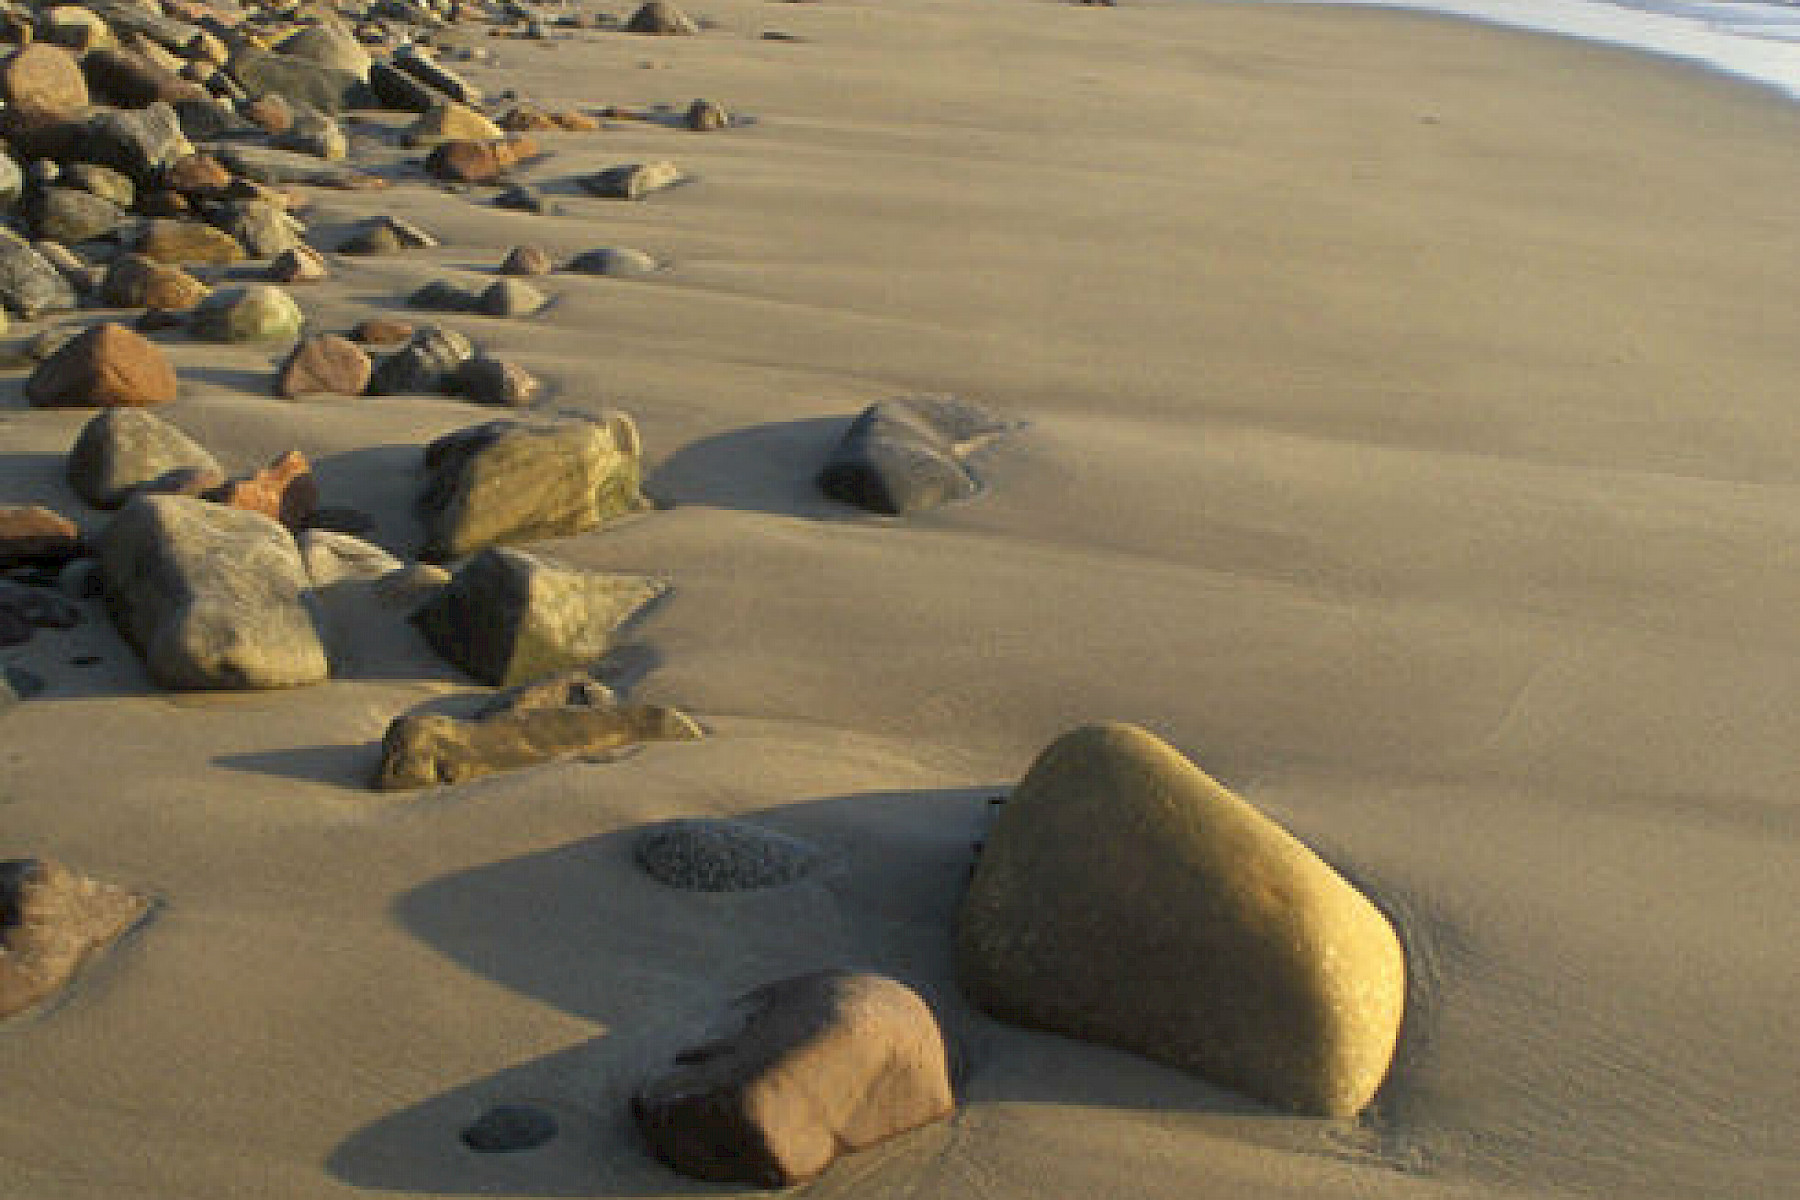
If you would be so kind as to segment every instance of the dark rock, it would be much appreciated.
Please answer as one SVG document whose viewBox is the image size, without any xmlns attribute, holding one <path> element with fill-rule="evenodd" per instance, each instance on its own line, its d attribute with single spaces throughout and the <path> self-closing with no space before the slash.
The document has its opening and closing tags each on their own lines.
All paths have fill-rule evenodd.
<svg viewBox="0 0 1800 1200">
<path fill-rule="evenodd" d="M 650 876 L 669 887 L 702 892 L 728 892 L 786 885 L 805 877 L 821 862 L 821 851 L 808 843 L 745 822 L 723 819 L 677 819 L 653 826 L 641 833 L 633 849 L 638 863 Z"/>
<path fill-rule="evenodd" d="M 646 252 L 626 247 L 603 247 L 583 252 L 570 261 L 566 270 L 574 273 L 625 278 L 652 274 L 659 269 L 657 261 Z"/>
<path fill-rule="evenodd" d="M 723 108 L 711 101 L 704 99 L 695 99 L 684 114 L 683 123 L 689 130 L 701 132 L 717 131 L 729 127 L 730 118 Z"/>
<path fill-rule="evenodd" d="M 686 14 L 668 0 L 647 0 L 633 14 L 626 23 L 625 30 L 630 33 L 667 36 L 690 36 L 700 33 L 699 26 Z"/>
<path fill-rule="evenodd" d="M 612 199 L 637 200 L 653 192 L 665 189 L 683 181 L 685 177 L 678 167 L 666 160 L 646 163 L 625 164 L 607 168 L 592 175 L 581 177 L 578 181 L 583 189 L 596 196 Z"/>
<path fill-rule="evenodd" d="M 436 237 L 415 224 L 397 217 L 383 216 L 368 220 L 338 248 L 341 253 L 367 255 L 391 253 L 406 249 L 435 248 L 440 244 Z"/>
<path fill-rule="evenodd" d="M 507 188 L 495 197 L 493 203 L 498 207 L 540 215 L 553 211 L 553 207 L 540 190 L 526 185 L 514 185 Z"/>
<path fill-rule="evenodd" d="M 461 1140 L 472 1149 L 481 1153 L 502 1153 L 530 1150 L 548 1142 L 556 1136 L 559 1127 L 552 1115 L 536 1107 L 520 1105 L 500 1105 L 487 1111 L 473 1124 L 461 1132 Z"/>
<path fill-rule="evenodd" d="M 981 409 L 948 396 L 921 395 L 879 402 L 863 412 L 852 425 L 818 477 L 818 485 L 827 496 L 880 514 L 899 515 L 974 496 L 980 487 L 963 462 L 964 454 L 1007 429 L 1006 423 Z"/>
<path fill-rule="evenodd" d="M 478 404 L 515 408 L 528 406 L 540 386 L 540 382 L 526 370 L 516 364 L 482 355 L 478 355 L 463 363 L 455 373 L 451 383 L 451 390 Z"/>
<path fill-rule="evenodd" d="M 149 911 L 149 900 L 118 887 L 82 877 L 55 861 L 35 859 L 16 859 L 0 863 L 0 1020 L 43 1007 L 66 988 L 83 965 L 139 923 Z"/>
<path fill-rule="evenodd" d="M 408 297 L 409 307 L 446 312 L 469 312 L 477 310 L 479 297 L 472 289 L 447 281 L 429 282 L 416 290 Z"/>
<path fill-rule="evenodd" d="M 346 177 L 344 169 L 311 155 L 265 146 L 244 143 L 220 146 L 217 151 L 219 159 L 235 173 L 268 185 L 302 184 L 318 186 L 340 186 Z"/>
<path fill-rule="evenodd" d="M 474 355 L 474 348 L 467 338 L 457 332 L 436 326 L 428 326 L 413 333 L 406 346 L 380 362 L 374 370 L 368 390 L 371 395 L 386 395 L 435 392 L 447 390 L 459 367 Z"/>
<path fill-rule="evenodd" d="M 367 107 L 373 98 L 368 86 L 357 73 L 311 61 L 294 55 L 261 50 L 245 45 L 233 52 L 228 68 L 246 93 L 253 97 L 272 93 L 309 104 L 323 112 L 336 113 L 355 107 Z"/>
<path fill-rule="evenodd" d="M 253 126 L 238 115 L 231 106 L 212 100 L 187 100 L 175 102 L 174 106 L 183 134 L 193 141 L 206 141 L 251 131 Z M 222 74 L 215 78 L 225 78 Z"/>
<path fill-rule="evenodd" d="M 13 625 L 22 624 L 29 629 L 45 629 L 66 630 L 80 623 L 81 610 L 60 594 L 46 587 L 31 586 L 8 579 L 0 579 L 0 612 L 5 612 Z"/>
<path fill-rule="evenodd" d="M 0 302 L 14 315 L 30 320 L 48 312 L 74 309 L 79 304 L 76 292 L 69 280 L 25 241 L 4 230 L 0 230 Z"/>
<path fill-rule="evenodd" d="M 539 276 L 547 274 L 553 269 L 553 261 L 547 252 L 537 246 L 518 246 L 513 248 L 499 266 L 498 273 L 507 276 Z"/>
<path fill-rule="evenodd" d="M 409 112 L 426 113 L 436 104 L 449 102 L 451 98 L 415 76 L 388 63 L 376 62 L 371 69 L 369 83 L 381 106 L 386 109 Z"/>
<path fill-rule="evenodd" d="M 349 30 L 334 21 L 322 21 L 301 28 L 281 40 L 274 48 L 280 53 L 307 61 L 323 67 L 345 72 L 363 79 L 368 78 L 372 65 L 372 58 Z"/>
</svg>

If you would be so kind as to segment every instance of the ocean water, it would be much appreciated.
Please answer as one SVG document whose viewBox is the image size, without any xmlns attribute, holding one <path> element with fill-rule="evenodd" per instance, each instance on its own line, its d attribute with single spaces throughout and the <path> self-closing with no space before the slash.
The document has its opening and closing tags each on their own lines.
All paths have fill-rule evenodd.
<svg viewBox="0 0 1800 1200">
<path fill-rule="evenodd" d="M 1800 102 L 1800 0 L 1278 0 L 1296 2 L 1416 9 L 1454 15 L 1494 24 L 1545 31 L 1687 60 L 1777 89 Z"/>
</svg>

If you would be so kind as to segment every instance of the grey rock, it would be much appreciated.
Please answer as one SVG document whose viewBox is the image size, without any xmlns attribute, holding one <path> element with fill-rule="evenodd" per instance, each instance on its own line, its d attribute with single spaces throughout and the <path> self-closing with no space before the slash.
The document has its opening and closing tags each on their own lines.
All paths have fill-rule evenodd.
<svg viewBox="0 0 1800 1200">
<path fill-rule="evenodd" d="M 433 442 L 424 453 L 429 478 L 418 505 L 427 530 L 423 558 L 448 562 L 490 545 L 578 533 L 645 506 L 640 492 L 641 450 L 635 426 L 624 413 L 609 413 L 597 418 L 579 417 L 541 421 L 499 420 L 456 431 Z"/>
<path fill-rule="evenodd" d="M 408 298 L 408 306 L 416 308 L 448 312 L 469 312 L 478 310 L 480 296 L 471 289 L 449 281 L 431 281 L 415 290 Z"/>
<path fill-rule="evenodd" d="M 461 1131 L 461 1140 L 472 1149 L 480 1153 L 502 1153 L 529 1150 L 546 1143 L 555 1137 L 558 1131 L 557 1122 L 551 1114 L 539 1108 L 523 1105 L 501 1105 L 488 1110 L 475 1123 Z"/>
<path fill-rule="evenodd" d="M 406 249 L 428 249 L 440 246 L 439 239 L 414 223 L 392 216 L 380 216 L 366 221 L 339 248 L 340 252 L 365 255 L 392 253 Z"/>
<path fill-rule="evenodd" d="M 434 105 L 448 101 L 449 97 L 412 74 L 388 63 L 378 62 L 373 65 L 369 77 L 370 86 L 382 107 L 391 110 L 422 113 L 430 111 Z"/>
<path fill-rule="evenodd" d="M 182 496 L 137 496 L 104 530 L 97 541 L 111 614 L 122 633 L 142 657 L 153 679 L 163 687 L 178 689 L 260 689 L 305 685 L 325 680 L 329 663 L 304 592 L 310 583 L 291 534 L 280 524 L 262 514 Z"/>
<path fill-rule="evenodd" d="M 686 176 L 672 163 L 665 160 L 643 163 L 621 164 L 578 179 L 579 185 L 591 194 L 607 199 L 638 200 L 653 192 L 665 189 L 683 181 Z"/>
<path fill-rule="evenodd" d="M 38 237 L 67 245 L 115 234 L 122 218 L 121 209 L 110 200 L 83 190 L 65 187 L 51 187 L 38 194 L 31 205 L 33 225 Z"/>
<path fill-rule="evenodd" d="M 540 387 L 540 382 L 520 365 L 483 355 L 478 355 L 463 363 L 456 372 L 450 386 L 452 390 L 474 403 L 520 409 L 528 405 Z"/>
<path fill-rule="evenodd" d="M 245 45 L 233 52 L 228 68 L 248 96 L 255 97 L 273 93 L 292 101 L 303 101 L 324 112 L 335 113 L 367 104 L 372 99 L 368 85 L 356 72 L 319 64 L 294 55 L 261 50 Z"/>
<path fill-rule="evenodd" d="M 56 585 L 59 592 L 66 597 L 77 601 L 99 599 L 104 596 L 104 577 L 97 559 L 89 558 L 78 558 L 71 561 L 59 572 Z"/>
<path fill-rule="evenodd" d="M 428 326 L 414 332 L 408 344 L 376 365 L 368 390 L 370 395 L 386 395 L 439 392 L 449 389 L 458 369 L 475 354 L 473 346 L 461 333 L 438 326 Z"/>
<path fill-rule="evenodd" d="M 487 287 L 476 299 L 475 310 L 485 315 L 507 318 L 529 316 L 536 313 L 548 303 L 547 297 L 536 288 L 520 280 L 508 278 L 496 281 Z"/>
<path fill-rule="evenodd" d="M 739 891 L 786 885 L 806 877 L 823 860 L 821 851 L 809 843 L 738 820 L 700 818 L 671 820 L 651 827 L 638 836 L 633 852 L 642 870 L 666 886 L 685 890 L 711 892 Z"/>
<path fill-rule="evenodd" d="M 878 513 L 898 516 L 976 495 L 979 485 L 962 460 L 966 453 L 1005 431 L 1007 423 L 976 406 L 942 395 L 920 395 L 879 402 L 863 412 L 853 423 L 817 478 L 818 485 L 827 496 Z"/>
<path fill-rule="evenodd" d="M 89 504 L 102 509 L 116 509 L 125 503 L 135 492 L 179 472 L 191 472 L 224 479 L 222 469 L 213 456 L 174 425 L 144 409 L 120 407 L 104 410 L 84 424 L 66 460 L 66 476 L 74 491 Z"/>
<path fill-rule="evenodd" d="M 723 108 L 711 101 L 702 98 L 694 100 L 684 114 L 683 123 L 690 130 L 700 132 L 709 132 L 727 128 L 730 124 L 730 118 Z"/>
<path fill-rule="evenodd" d="M 438 63 L 428 50 L 416 44 L 408 44 L 397 48 L 392 57 L 393 65 L 453 100 L 471 106 L 479 106 L 482 100 L 480 91 L 459 75 Z"/>
<path fill-rule="evenodd" d="M 184 135 L 193 142 L 208 141 L 229 136 L 250 134 L 257 129 L 254 125 L 237 114 L 232 105 L 198 99 L 177 101 L 173 106 Z M 215 80 L 226 79 L 222 72 L 214 76 Z"/>
<path fill-rule="evenodd" d="M 345 170 L 314 156 L 277 148 L 247 143 L 223 145 L 214 152 L 220 161 L 232 172 L 264 184 L 278 185 L 291 184 L 328 185 L 344 178 Z"/>
<path fill-rule="evenodd" d="M 11 666 L 0 667 L 0 713 L 20 702 L 34 698 L 45 690 L 45 683 L 41 677 L 25 669 Z"/>
<path fill-rule="evenodd" d="M 367 79 L 373 63 L 372 57 L 348 29 L 334 22 L 319 22 L 304 27 L 282 39 L 275 47 L 278 52 L 313 63 L 319 66 L 345 72 L 361 79 Z"/>
<path fill-rule="evenodd" d="M 658 270 L 658 263 L 653 257 L 642 251 L 627 247 L 603 247 L 582 252 L 569 262 L 567 269 L 572 272 L 591 275 L 618 277 L 638 277 L 652 274 Z"/>
<path fill-rule="evenodd" d="M 114 168 L 130 176 L 138 186 L 150 186 L 171 166 L 194 152 L 194 147 L 184 134 L 179 118 L 171 105 L 160 101 L 143 109 L 125 110 L 99 109 L 87 124 L 79 158 Z"/>
<path fill-rule="evenodd" d="M 0 230 L 0 300 L 11 313 L 22 318 L 31 319 L 48 312 L 74 309 L 78 304 L 77 293 L 67 278 L 23 240 L 5 230 Z"/>
</svg>

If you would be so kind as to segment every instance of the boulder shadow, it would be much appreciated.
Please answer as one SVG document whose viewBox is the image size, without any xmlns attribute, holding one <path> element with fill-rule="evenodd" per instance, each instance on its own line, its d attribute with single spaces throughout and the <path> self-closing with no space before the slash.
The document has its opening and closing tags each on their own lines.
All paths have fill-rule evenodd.
<svg viewBox="0 0 1800 1200">
<path fill-rule="evenodd" d="M 735 429 L 697 440 L 676 451 L 655 468 L 644 483 L 644 492 L 661 506 L 693 505 L 763 512 L 825 520 L 863 520 L 869 515 L 824 496 L 814 480 L 854 418 L 848 416 L 781 421 Z"/>
<path fill-rule="evenodd" d="M 353 744 L 327 744 L 218 755 L 211 759 L 213 765 L 241 772 L 284 778 L 306 783 L 332 785 L 360 791 L 366 790 L 380 760 L 380 742 Z"/>
</svg>

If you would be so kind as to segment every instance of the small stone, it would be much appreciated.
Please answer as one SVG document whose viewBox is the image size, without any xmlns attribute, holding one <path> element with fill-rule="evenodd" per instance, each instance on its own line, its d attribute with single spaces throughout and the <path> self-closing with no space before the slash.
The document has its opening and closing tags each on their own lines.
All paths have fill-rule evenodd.
<svg viewBox="0 0 1800 1200">
<path fill-rule="evenodd" d="M 275 387 L 275 394 L 289 398 L 318 393 L 354 396 L 363 394 L 372 376 L 373 364 L 367 353 L 353 341 L 336 335 L 325 334 L 308 338 L 299 343 L 278 371 Z"/>
<path fill-rule="evenodd" d="M 0 1020 L 43 1007 L 68 986 L 82 966 L 138 924 L 150 910 L 148 899 L 121 888 L 84 877 L 52 860 L 16 859 L 0 863 Z"/>
<path fill-rule="evenodd" d="M 205 498 L 226 506 L 260 513 L 277 520 L 290 529 L 299 529 L 318 506 L 319 490 L 308 460 L 300 451 L 292 449 L 249 477 L 229 481 L 207 493 Z"/>
<path fill-rule="evenodd" d="M 511 249 L 498 268 L 500 274 L 508 276 L 540 276 L 552 272 L 554 263 L 549 254 L 540 247 L 532 246 L 518 246 Z"/>
<path fill-rule="evenodd" d="M 0 570 L 24 566 L 59 568 L 80 553 L 80 532 L 74 524 L 53 510 L 35 505 L 0 505 Z"/>
<path fill-rule="evenodd" d="M 453 378 L 451 388 L 472 402 L 485 405 L 519 408 L 528 406 L 540 387 L 539 381 L 522 367 L 514 363 L 479 355 L 461 364 Z"/>
<path fill-rule="evenodd" d="M 73 338 L 38 365 L 26 384 L 26 396 L 33 407 L 140 407 L 168 403 L 175 398 L 177 380 L 174 368 L 159 347 L 119 324 L 108 322 L 94 326 Z"/>
<path fill-rule="evenodd" d="M 294 117 L 290 129 L 275 139 L 276 147 L 332 162 L 345 160 L 349 152 L 348 138 L 336 120 L 307 105 L 295 105 Z"/>
<path fill-rule="evenodd" d="M 462 1131 L 461 1140 L 472 1149 L 481 1153 L 507 1153 L 533 1149 L 556 1137 L 558 1126 L 553 1116 L 539 1108 L 521 1105 L 501 1105 L 487 1111 L 472 1125 Z"/>
<path fill-rule="evenodd" d="M 66 476 L 75 492 L 87 503 L 101 509 L 117 509 L 139 490 L 192 490 L 193 495 L 224 480 L 215 458 L 171 423 L 141 409 L 117 408 L 101 412 L 82 428 L 66 461 Z"/>
<path fill-rule="evenodd" d="M 828 497 L 884 515 L 901 515 L 976 495 L 980 486 L 963 461 L 964 454 L 1006 431 L 1007 423 L 977 407 L 943 395 L 919 395 L 880 402 L 865 410 L 850 427 L 817 478 L 819 488 Z"/>
<path fill-rule="evenodd" d="M 282 341 L 298 338 L 304 324 L 304 316 L 295 301 L 282 288 L 260 284 L 218 289 L 196 307 L 189 327 L 191 335 L 204 340 L 220 342 Z"/>
<path fill-rule="evenodd" d="M 653 192 L 665 189 L 683 181 L 686 177 L 671 161 L 618 165 L 579 179 L 580 186 L 592 194 L 603 198 L 637 200 Z"/>
<path fill-rule="evenodd" d="M 659 268 L 657 261 L 646 252 L 626 247 L 603 247 L 583 252 L 570 261 L 566 270 L 581 274 L 627 278 L 654 274 Z"/>
<path fill-rule="evenodd" d="M 350 336 L 356 341 L 365 345 L 382 346 L 400 345 L 408 341 L 414 334 L 414 327 L 407 322 L 384 318 L 369 318 L 358 323 L 352 330 Z"/>
<path fill-rule="evenodd" d="M 375 369 L 368 390 L 370 395 L 386 395 L 446 391 L 459 367 L 475 354 L 472 343 L 460 333 L 440 326 L 427 326 L 414 332 L 406 345 L 399 351 L 380 362 Z"/>
<path fill-rule="evenodd" d="M 7 231 L 0 229 L 0 302 L 13 314 L 26 319 L 32 319 L 48 312 L 74 309 L 78 302 L 77 292 L 68 279 L 29 244 Z"/>
<path fill-rule="evenodd" d="M 690 36 L 700 33 L 699 26 L 686 14 L 668 0 L 646 0 L 627 21 L 624 29 L 630 33 L 667 36 Z"/>
<path fill-rule="evenodd" d="M 283 250 L 274 257 L 267 272 L 267 278 L 273 282 L 287 284 L 319 282 L 329 278 L 329 270 L 325 259 L 318 251 L 307 245 L 301 244 Z"/>
<path fill-rule="evenodd" d="M 476 300 L 475 310 L 485 315 L 506 318 L 530 316 L 544 307 L 549 301 L 539 290 L 518 279 L 503 279 L 495 282 L 485 289 Z"/>
<path fill-rule="evenodd" d="M 647 829 L 638 837 L 633 851 L 639 865 L 649 876 L 670 887 L 701 892 L 727 892 L 781 886 L 803 879 L 823 858 L 817 846 L 738 820 L 701 818 L 672 820 Z"/>
<path fill-rule="evenodd" d="M 303 225 L 279 204 L 269 200 L 257 199 L 239 199 L 209 205 L 209 212 L 213 220 L 243 246 L 249 256 L 255 258 L 271 258 L 284 251 L 302 245 Z"/>
<path fill-rule="evenodd" d="M 706 99 L 695 99 L 684 113 L 684 124 L 689 130 L 701 132 L 717 131 L 729 127 L 730 117 L 722 107 Z"/>
</svg>

